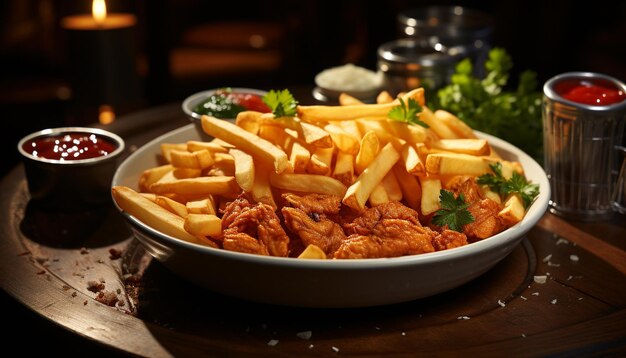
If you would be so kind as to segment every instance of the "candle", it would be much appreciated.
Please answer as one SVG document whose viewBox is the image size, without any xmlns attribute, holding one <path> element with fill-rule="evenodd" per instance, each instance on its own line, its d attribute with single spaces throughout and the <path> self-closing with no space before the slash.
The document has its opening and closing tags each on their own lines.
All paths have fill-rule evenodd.
<svg viewBox="0 0 626 358">
<path fill-rule="evenodd" d="M 78 104 L 98 107 L 105 105 L 112 108 L 138 101 L 140 97 L 139 77 L 136 68 L 136 53 L 134 39 L 134 28 L 137 21 L 135 15 L 124 13 L 107 13 L 105 0 L 93 0 L 92 7 L 92 14 L 83 14 L 68 16 L 61 19 L 61 27 L 67 32 L 68 58 L 69 70 L 72 76 L 72 83 L 74 99 Z"/>
</svg>

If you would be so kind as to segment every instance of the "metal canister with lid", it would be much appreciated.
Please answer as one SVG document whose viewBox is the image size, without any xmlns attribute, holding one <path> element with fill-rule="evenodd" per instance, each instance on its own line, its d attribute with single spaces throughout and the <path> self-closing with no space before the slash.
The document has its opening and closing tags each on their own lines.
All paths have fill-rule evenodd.
<svg viewBox="0 0 626 358">
<path fill-rule="evenodd" d="M 447 84 L 451 75 L 453 74 L 456 63 L 465 56 L 463 49 L 455 47 L 451 48 L 446 48 L 440 45 L 432 46 L 427 41 L 415 39 L 398 39 L 381 45 L 378 49 L 378 68 L 383 74 L 383 88 L 395 95 L 401 92 L 424 86 L 428 96 L 433 95 L 435 91 Z"/>
</svg>

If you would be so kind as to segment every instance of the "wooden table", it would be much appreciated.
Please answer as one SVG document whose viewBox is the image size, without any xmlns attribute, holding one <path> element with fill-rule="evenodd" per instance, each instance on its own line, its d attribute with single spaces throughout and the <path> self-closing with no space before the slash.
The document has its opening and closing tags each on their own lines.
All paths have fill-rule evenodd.
<svg viewBox="0 0 626 358">
<path fill-rule="evenodd" d="M 51 337 L 71 338 L 72 346 L 57 352 L 83 355 L 110 349 L 114 352 L 154 357 L 207 355 L 212 356 L 270 355 L 283 356 L 356 356 L 460 354 L 489 355 L 626 355 L 626 217 L 615 215 L 611 221 L 586 223 L 567 221 L 548 213 L 510 255 L 481 277 L 461 287 L 433 297 L 395 305 L 356 309 L 309 309 L 264 305 L 223 296 L 182 281 L 146 254 L 112 206 L 88 212 L 70 213 L 49 212 L 30 203 L 23 168 L 19 165 L 2 180 L 0 188 L 0 235 L 0 274 L 2 289 L 26 307 L 58 325 Z M 108 128 L 124 137 L 131 150 L 160 134 L 188 123 L 176 104 L 137 113 L 119 120 Z M 88 286 L 101 281 L 119 300 L 115 308 L 97 302 Z M 26 321 L 35 326 L 46 325 L 44 318 L 30 316 Z M 22 312 L 13 322 L 18 326 L 27 315 Z M 546 276 L 545 284 L 535 283 L 535 276 Z M 111 249 L 123 251 L 121 258 L 111 254 Z M 129 296 L 137 296 L 137 305 Z"/>
</svg>

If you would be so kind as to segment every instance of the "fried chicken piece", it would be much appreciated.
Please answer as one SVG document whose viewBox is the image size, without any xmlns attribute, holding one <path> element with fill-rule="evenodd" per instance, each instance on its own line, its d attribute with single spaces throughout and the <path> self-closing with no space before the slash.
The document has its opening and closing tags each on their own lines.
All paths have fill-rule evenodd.
<svg viewBox="0 0 626 358">
<path fill-rule="evenodd" d="M 470 242 L 478 241 L 492 236 L 502 231 L 505 227 L 499 219 L 498 214 L 501 209 L 500 205 L 491 199 L 482 199 L 474 202 L 467 208 L 474 218 L 474 222 L 468 224 L 464 226 L 464 232 Z"/>
<path fill-rule="evenodd" d="M 350 236 L 342 242 L 339 248 L 334 254 L 333 258 L 370 258 L 393 257 L 431 252 L 435 250 L 431 242 L 438 234 L 428 228 L 422 227 L 418 220 L 418 215 L 416 211 L 398 202 L 389 202 L 366 210 L 362 215 L 349 224 L 344 225 L 344 229 Z"/>
<path fill-rule="evenodd" d="M 453 230 L 445 229 L 441 233 L 434 237 L 432 243 L 436 251 L 446 250 L 449 249 L 466 245 L 468 244 L 467 238 L 465 234 Z"/>
<path fill-rule="evenodd" d="M 282 227 L 279 219 L 271 206 L 261 203 L 251 203 L 245 196 L 241 196 L 226 206 L 222 217 L 223 239 L 223 247 L 228 250 L 242 252 L 264 255 L 287 257 L 289 253 L 288 245 L 289 239 Z"/>
<path fill-rule="evenodd" d="M 484 197 L 474 177 L 466 176 L 459 176 L 450 180 L 448 184 L 449 189 L 458 194 L 463 193 L 466 202 L 471 203 L 467 210 L 471 213 L 475 220 L 471 223 L 464 226 L 464 232 L 470 242 L 475 242 L 494 235 L 502 231 L 505 227 L 498 217 L 498 213 L 502 208 L 499 204 L 492 200 Z"/>
<path fill-rule="evenodd" d="M 284 194 L 283 198 L 286 204 L 293 207 L 284 206 L 282 212 L 285 224 L 289 230 L 299 236 L 305 246 L 312 244 L 317 246 L 325 252 L 328 257 L 333 254 L 337 249 L 346 236 L 341 226 L 334 221 L 341 209 L 341 198 L 337 196 L 317 194 L 311 194 L 303 196 L 299 196 L 292 194 Z"/>
</svg>

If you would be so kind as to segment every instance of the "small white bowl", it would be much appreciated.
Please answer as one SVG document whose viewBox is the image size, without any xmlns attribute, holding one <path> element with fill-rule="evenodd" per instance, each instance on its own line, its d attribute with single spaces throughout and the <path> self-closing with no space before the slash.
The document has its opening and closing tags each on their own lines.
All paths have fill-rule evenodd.
<svg viewBox="0 0 626 358">
<path fill-rule="evenodd" d="M 373 102 L 381 89 L 382 83 L 382 74 L 368 70 L 364 68 L 350 64 L 334 67 L 324 70 L 315 76 L 315 83 L 317 87 L 313 91 L 313 95 L 317 100 L 324 101 L 337 101 L 341 93 L 345 93 L 349 95 L 365 102 Z"/>
</svg>

